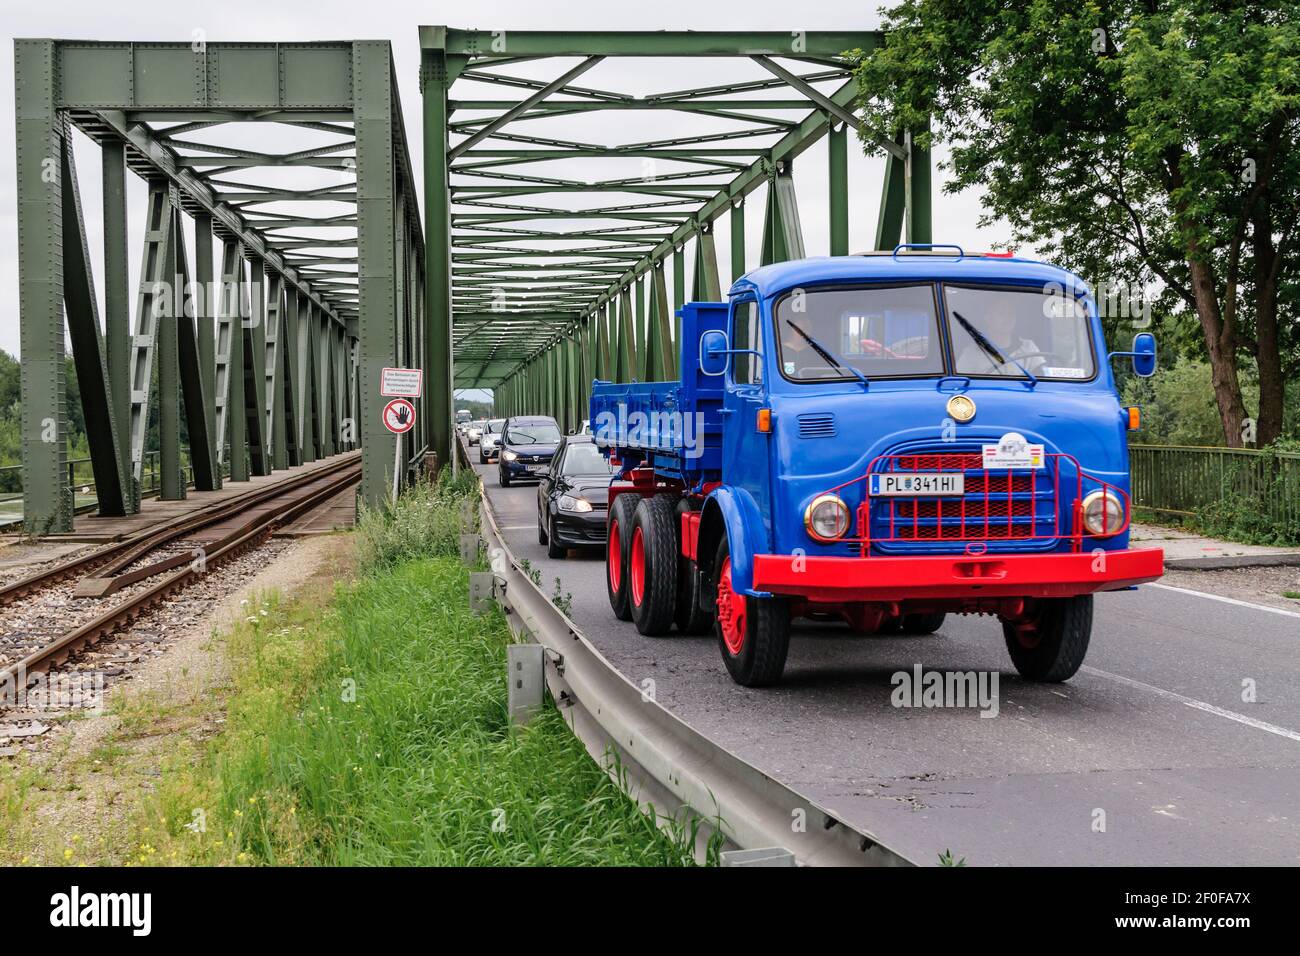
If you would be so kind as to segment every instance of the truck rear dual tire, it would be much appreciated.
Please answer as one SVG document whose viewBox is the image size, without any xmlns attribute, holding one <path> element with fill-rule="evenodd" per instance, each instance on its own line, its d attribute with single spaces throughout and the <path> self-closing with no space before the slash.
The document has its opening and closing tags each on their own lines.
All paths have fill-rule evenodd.
<svg viewBox="0 0 1300 956">
<path fill-rule="evenodd" d="M 631 524 L 632 538 L 628 547 L 628 597 L 633 620 L 641 635 L 660 636 L 669 633 L 674 622 L 678 584 L 678 561 L 679 549 L 676 525 L 675 497 L 663 494 L 640 500 Z"/>
<path fill-rule="evenodd" d="M 624 493 L 615 497 L 607 517 L 606 574 L 607 592 L 612 610 L 618 620 L 632 621 L 627 574 L 629 545 L 632 537 L 632 525 L 636 507 L 640 500 L 638 494 Z"/>
<path fill-rule="evenodd" d="M 717 600 L 715 631 L 724 663 L 732 679 L 743 686 L 752 687 L 768 686 L 777 683 L 782 675 L 788 653 L 790 630 L 790 615 L 788 603 L 779 597 L 758 598 L 738 593 L 731 587 L 731 562 L 726 538 L 720 543 L 714 565 Z"/>
<path fill-rule="evenodd" d="M 1065 681 L 1074 676 L 1083 662 L 1089 645 L 1093 614 L 1093 595 L 1067 597 L 1040 601 L 1036 615 L 1031 620 L 1020 622 L 1003 622 L 1004 637 L 1013 663 L 1021 676 L 1030 681 L 1055 683 Z"/>
</svg>

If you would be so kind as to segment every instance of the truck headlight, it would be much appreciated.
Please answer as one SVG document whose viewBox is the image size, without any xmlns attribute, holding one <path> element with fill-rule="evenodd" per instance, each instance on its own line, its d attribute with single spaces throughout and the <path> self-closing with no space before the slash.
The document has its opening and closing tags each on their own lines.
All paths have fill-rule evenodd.
<svg viewBox="0 0 1300 956">
<path fill-rule="evenodd" d="M 518 459 L 518 455 L 512 451 L 506 450 L 501 453 L 501 458 L 505 461 L 512 462 Z"/>
<path fill-rule="evenodd" d="M 558 505 L 561 510 L 570 512 L 583 513 L 587 513 L 592 511 L 592 506 L 590 502 L 584 498 L 567 495 L 561 495 L 558 500 Z"/>
<path fill-rule="evenodd" d="M 1082 505 L 1083 522 L 1086 530 L 1092 535 L 1108 535 L 1117 533 L 1124 525 L 1124 508 L 1120 501 L 1109 492 L 1098 490 L 1086 495 Z"/>
<path fill-rule="evenodd" d="M 848 506 L 838 496 L 831 494 L 824 494 L 814 498 L 805 511 L 805 527 L 811 537 L 820 541 L 833 541 L 842 537 L 847 533 L 850 522 Z"/>
</svg>

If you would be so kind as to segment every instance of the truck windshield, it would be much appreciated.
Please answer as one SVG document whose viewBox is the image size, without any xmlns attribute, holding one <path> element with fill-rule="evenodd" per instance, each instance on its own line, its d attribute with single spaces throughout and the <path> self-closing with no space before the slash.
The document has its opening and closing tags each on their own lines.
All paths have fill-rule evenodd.
<svg viewBox="0 0 1300 956">
<path fill-rule="evenodd" d="M 945 303 L 949 319 L 955 372 L 961 375 L 1024 378 L 1026 370 L 1036 379 L 1086 380 L 1094 377 L 1095 365 L 1087 311 L 1081 301 L 1072 296 L 1039 289 L 982 288 L 945 285 Z M 954 315 L 959 314 L 987 341 L 984 345 Z M 995 352 L 1007 360 L 1000 362 Z"/>
<path fill-rule="evenodd" d="M 834 352 L 834 358 L 869 379 L 942 374 L 943 366 L 933 288 L 929 283 L 903 286 L 797 290 L 782 297 L 775 306 L 781 370 L 786 378 L 795 381 L 845 380 L 855 377 L 825 361 L 791 323 Z"/>
</svg>

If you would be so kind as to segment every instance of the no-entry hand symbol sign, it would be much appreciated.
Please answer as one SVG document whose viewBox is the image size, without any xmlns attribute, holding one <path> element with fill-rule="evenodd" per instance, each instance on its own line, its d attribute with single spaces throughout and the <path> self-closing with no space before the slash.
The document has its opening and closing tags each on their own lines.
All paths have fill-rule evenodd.
<svg viewBox="0 0 1300 956">
<path fill-rule="evenodd" d="M 399 397 L 388 403 L 385 407 L 383 413 L 383 422 L 386 428 L 396 434 L 401 434 L 410 430 L 415 424 L 416 412 L 412 403 Z"/>
</svg>

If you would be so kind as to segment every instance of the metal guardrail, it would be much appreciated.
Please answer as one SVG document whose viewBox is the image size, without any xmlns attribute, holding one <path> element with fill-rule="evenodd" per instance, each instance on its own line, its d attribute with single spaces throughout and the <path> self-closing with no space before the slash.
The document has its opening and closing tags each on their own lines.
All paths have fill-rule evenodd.
<svg viewBox="0 0 1300 956">
<path fill-rule="evenodd" d="M 1134 506 L 1151 511 L 1186 516 L 1196 515 L 1214 503 L 1233 498 L 1247 499 L 1276 524 L 1289 527 L 1300 527 L 1300 454 L 1265 450 L 1191 446 L 1130 445 L 1131 487 Z"/>
<path fill-rule="evenodd" d="M 841 866 L 915 866 L 872 834 L 848 824 L 699 733 L 648 696 L 617 670 L 527 575 L 506 542 L 480 482 L 481 532 L 491 557 L 495 596 L 516 636 L 541 644 L 546 652 L 546 681 L 557 707 L 590 754 L 640 802 L 671 818 L 685 807 L 707 829 L 718 829 L 729 843 L 741 849 L 783 847 L 791 851 L 799 864 Z M 468 454 L 457 439 L 458 452 L 468 464 Z"/>
</svg>

